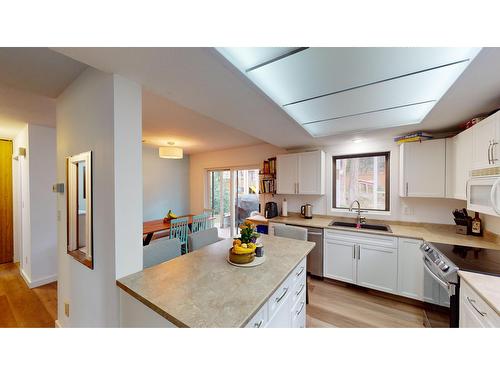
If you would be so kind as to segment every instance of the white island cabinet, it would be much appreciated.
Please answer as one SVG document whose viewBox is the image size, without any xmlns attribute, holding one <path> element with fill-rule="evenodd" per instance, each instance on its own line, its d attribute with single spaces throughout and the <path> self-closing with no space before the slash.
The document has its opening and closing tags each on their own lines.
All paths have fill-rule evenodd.
<svg viewBox="0 0 500 375">
<path fill-rule="evenodd" d="M 306 309 L 306 257 L 316 244 L 312 242 L 295 240 L 281 237 L 262 235 L 261 240 L 263 244 L 266 258 L 264 263 L 255 267 L 237 267 L 229 264 L 226 259 L 228 251 L 232 244 L 232 239 L 226 239 L 128 276 L 116 281 L 120 291 L 121 327 L 166 327 L 225 328 L 248 327 L 252 328 L 277 327 L 289 328 L 294 327 L 305 327 Z"/>
<path fill-rule="evenodd" d="M 494 297 L 498 295 L 496 287 L 500 285 L 498 277 L 486 275 L 469 273 L 460 271 L 460 291 L 459 314 L 459 328 L 500 328 L 500 316 L 498 313 L 498 303 L 496 310 L 475 290 L 469 282 L 481 287 L 492 294 Z"/>
</svg>

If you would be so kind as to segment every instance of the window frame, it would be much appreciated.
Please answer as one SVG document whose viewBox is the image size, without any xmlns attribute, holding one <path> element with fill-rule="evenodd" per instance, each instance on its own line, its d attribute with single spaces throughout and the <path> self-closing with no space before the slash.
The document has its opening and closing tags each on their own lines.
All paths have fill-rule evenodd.
<svg viewBox="0 0 500 375">
<path fill-rule="evenodd" d="M 386 171 L 385 182 L 385 209 L 376 209 L 366 208 L 362 207 L 362 209 L 370 212 L 390 212 L 390 157 L 391 151 L 383 151 L 381 152 L 361 153 L 357 154 L 341 155 L 336 155 L 332 156 L 332 201 L 331 210 L 347 210 L 350 208 L 340 207 L 337 206 L 336 197 L 336 188 L 337 182 L 336 175 L 337 177 L 336 161 L 340 159 L 347 159 L 367 157 L 377 157 L 384 156 L 385 158 Z"/>
</svg>

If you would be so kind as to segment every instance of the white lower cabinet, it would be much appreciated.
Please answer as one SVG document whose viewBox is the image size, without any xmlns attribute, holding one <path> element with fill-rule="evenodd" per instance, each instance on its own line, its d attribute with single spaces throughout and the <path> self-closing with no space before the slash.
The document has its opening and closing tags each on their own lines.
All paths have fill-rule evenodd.
<svg viewBox="0 0 500 375">
<path fill-rule="evenodd" d="M 304 258 L 281 285 L 277 289 L 256 314 L 251 319 L 245 327 L 249 328 L 305 328 L 306 308 L 305 300 L 306 290 L 306 259 Z"/>
<path fill-rule="evenodd" d="M 424 271 L 423 258 L 420 248 L 422 241 L 417 239 L 399 238 L 392 236 L 325 229 L 324 250 L 324 276 L 328 278 L 359 285 L 365 287 L 443 306 L 449 306 L 449 297 L 447 291 L 429 275 Z"/>
<path fill-rule="evenodd" d="M 352 283 L 356 283 L 356 269 L 355 250 L 356 244 L 354 242 L 335 240 L 329 238 L 325 238 L 324 243 L 324 276 L 329 278 Z"/>
<path fill-rule="evenodd" d="M 475 292 L 462 277 L 460 285 L 459 314 L 459 328 L 500 328 L 500 316 Z"/>
<path fill-rule="evenodd" d="M 399 238 L 398 261 L 398 293 L 403 296 L 414 299 L 420 300 L 424 300 L 424 272 L 423 257 L 420 248 L 422 241 L 417 239 Z"/>
<path fill-rule="evenodd" d="M 325 277 L 359 285 L 374 289 L 394 293 L 397 288 L 397 240 L 391 237 L 335 230 L 325 230 L 324 251 L 324 275 Z"/>
<path fill-rule="evenodd" d="M 398 255 L 397 248 L 384 247 L 380 247 L 361 244 L 362 245 L 358 245 L 357 278 L 358 285 L 391 293 L 397 293 L 397 267 Z"/>
</svg>

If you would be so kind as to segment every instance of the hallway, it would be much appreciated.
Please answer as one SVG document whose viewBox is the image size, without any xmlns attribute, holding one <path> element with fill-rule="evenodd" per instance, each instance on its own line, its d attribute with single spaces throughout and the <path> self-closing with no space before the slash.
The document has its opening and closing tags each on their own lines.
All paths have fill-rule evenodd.
<svg viewBox="0 0 500 375">
<path fill-rule="evenodd" d="M 53 328 L 57 317 L 57 283 L 55 282 L 33 289 L 29 289 L 19 273 L 18 265 L 11 263 L 0 264 L 0 328 L 14 328 L 18 327 L 41 328 Z"/>
</svg>

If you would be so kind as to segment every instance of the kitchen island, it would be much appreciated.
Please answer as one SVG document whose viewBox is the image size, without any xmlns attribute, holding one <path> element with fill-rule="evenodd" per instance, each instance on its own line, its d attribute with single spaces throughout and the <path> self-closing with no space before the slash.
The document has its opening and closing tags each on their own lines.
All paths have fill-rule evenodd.
<svg viewBox="0 0 500 375">
<path fill-rule="evenodd" d="M 229 264 L 226 260 L 229 248 L 233 245 L 231 239 L 223 240 L 174 259 L 123 278 L 116 282 L 120 290 L 121 327 L 128 327 L 265 327 L 282 327 L 303 326 L 305 321 L 305 272 L 307 254 L 313 249 L 315 243 L 263 235 L 260 239 L 264 245 L 266 260 L 261 266 L 247 268 L 237 267 Z"/>
</svg>

